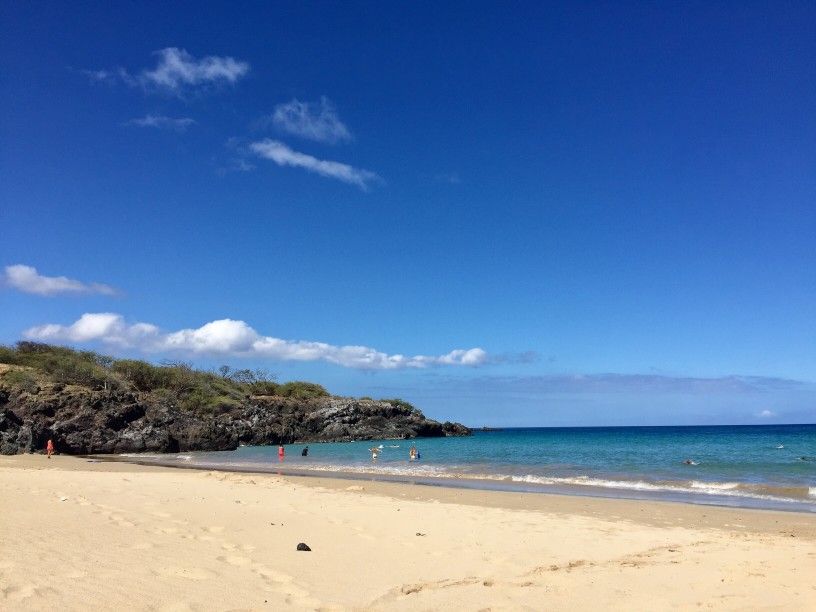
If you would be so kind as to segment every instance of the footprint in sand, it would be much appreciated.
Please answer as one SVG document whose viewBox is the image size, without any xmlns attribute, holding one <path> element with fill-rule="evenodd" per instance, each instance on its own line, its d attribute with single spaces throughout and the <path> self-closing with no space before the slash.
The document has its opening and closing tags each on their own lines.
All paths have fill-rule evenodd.
<svg viewBox="0 0 816 612">
<path fill-rule="evenodd" d="M 233 566 L 240 567 L 249 565 L 252 560 L 246 557 L 236 556 L 220 556 L 216 559 L 221 562 L 226 563 Z"/>
<path fill-rule="evenodd" d="M 134 545 L 133 548 L 137 550 L 146 550 L 150 549 L 154 547 L 152 543 L 146 542 L 139 542 Z"/>
<path fill-rule="evenodd" d="M 223 532 L 225 528 L 222 526 L 207 526 L 209 527 L 204 527 L 203 530 L 210 533 L 215 533 L 215 534 Z"/>
<path fill-rule="evenodd" d="M 156 534 L 161 535 L 172 535 L 177 533 L 178 529 L 174 527 L 162 527 L 152 531 Z"/>
<path fill-rule="evenodd" d="M 169 567 L 161 569 L 161 574 L 170 577 L 179 577 L 191 580 L 199 581 L 213 579 L 218 577 L 218 573 L 202 568 L 195 567 L 191 568 L 173 567 Z"/>
<path fill-rule="evenodd" d="M 11 585 L 1 590 L 5 598 L 21 601 L 33 597 L 41 598 L 50 595 L 60 595 L 59 591 L 50 587 L 39 587 L 33 584 L 28 584 L 21 587 Z"/>
<path fill-rule="evenodd" d="M 257 564 L 252 566 L 252 571 L 259 575 L 265 580 L 285 584 L 291 583 L 293 581 L 293 577 L 289 575 L 267 567 L 261 564 Z"/>
</svg>

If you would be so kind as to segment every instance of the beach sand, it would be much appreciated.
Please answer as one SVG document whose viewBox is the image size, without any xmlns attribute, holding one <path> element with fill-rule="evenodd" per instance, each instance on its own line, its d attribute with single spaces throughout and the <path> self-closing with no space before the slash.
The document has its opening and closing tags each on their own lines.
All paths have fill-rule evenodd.
<svg viewBox="0 0 816 612">
<path fill-rule="evenodd" d="M 0 610 L 276 610 L 299 609 L 332 610 L 543 610 L 769 609 L 816 610 L 816 515 L 700 506 L 684 504 L 468 490 L 371 481 L 195 471 L 32 455 L 0 458 Z M 299 542 L 309 544 L 311 552 L 296 551 Z"/>
</svg>

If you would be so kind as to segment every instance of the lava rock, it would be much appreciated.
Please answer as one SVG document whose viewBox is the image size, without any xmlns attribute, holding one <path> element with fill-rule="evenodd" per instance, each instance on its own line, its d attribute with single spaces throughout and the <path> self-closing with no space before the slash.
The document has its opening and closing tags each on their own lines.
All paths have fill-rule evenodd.
<svg viewBox="0 0 816 612">
<path fill-rule="evenodd" d="M 311 549 L 307 544 L 303 543 L 299 543 L 297 546 L 297 550 L 300 551 L 311 551 Z"/>
<path fill-rule="evenodd" d="M 470 435 L 471 431 L 459 423 L 441 423 L 425 417 L 421 411 L 403 402 L 331 397 L 300 399 L 271 396 L 250 396 L 225 411 L 216 413 L 189 411 L 156 395 L 130 390 L 103 390 L 71 385 L 46 385 L 35 395 L 3 386 L 0 380 L 0 454 L 42 452 L 48 439 L 52 439 L 58 452 L 65 454 L 98 454 L 147 452 L 164 453 L 233 450 L 240 445 L 273 445 L 297 442 L 324 442 Z"/>
</svg>

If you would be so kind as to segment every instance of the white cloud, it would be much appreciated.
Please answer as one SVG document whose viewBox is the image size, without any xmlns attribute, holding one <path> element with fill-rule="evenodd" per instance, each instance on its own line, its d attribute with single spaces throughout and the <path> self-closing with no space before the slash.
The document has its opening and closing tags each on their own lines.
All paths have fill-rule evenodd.
<svg viewBox="0 0 816 612">
<path fill-rule="evenodd" d="M 51 277 L 40 275 L 33 266 L 19 265 L 5 266 L 5 280 L 6 284 L 22 292 L 45 296 L 51 296 L 62 293 L 93 293 L 107 295 L 114 295 L 118 292 L 113 287 L 99 283 L 86 283 L 63 276 Z"/>
<path fill-rule="evenodd" d="M 250 149 L 259 156 L 272 161 L 281 166 L 299 167 L 322 176 L 336 179 L 349 184 L 355 185 L 364 190 L 368 189 L 370 183 L 380 180 L 377 174 L 339 162 L 318 159 L 310 155 L 295 151 L 283 143 L 275 140 L 266 139 L 249 145 Z"/>
<path fill-rule="evenodd" d="M 114 70 L 82 70 L 93 81 L 109 82 L 122 81 L 132 86 L 142 87 L 146 90 L 161 91 L 178 94 L 186 89 L 200 87 L 235 83 L 249 72 L 251 66 L 246 62 L 227 56 L 208 56 L 198 59 L 185 50 L 173 46 L 153 52 L 158 58 L 155 68 L 143 70 L 135 75 L 120 67 Z"/>
<path fill-rule="evenodd" d="M 176 118 L 160 115 L 151 115 L 149 114 L 144 117 L 132 119 L 126 122 L 125 125 L 129 126 L 173 129 L 179 131 L 185 131 L 187 128 L 196 123 L 195 119 L 184 117 Z"/>
<path fill-rule="evenodd" d="M 290 134 L 319 142 L 332 144 L 351 139 L 351 134 L 346 126 L 339 118 L 334 107 L 326 97 L 322 97 L 319 103 L 302 102 L 294 99 L 287 103 L 276 105 L 272 117 L 272 121 L 279 129 Z"/>
<path fill-rule="evenodd" d="M 222 355 L 263 358 L 281 361 L 323 361 L 346 367 L 362 369 L 388 369 L 421 368 L 444 365 L 479 366 L 489 362 L 488 354 L 482 348 L 460 349 L 438 356 L 387 354 L 365 346 L 338 346 L 320 342 L 285 340 L 260 334 L 243 321 L 227 319 L 212 321 L 198 328 L 163 333 L 154 325 L 143 323 L 127 324 L 121 315 L 110 313 L 87 313 L 71 325 L 48 324 L 29 328 L 24 334 L 26 338 L 48 342 L 60 341 L 77 342 L 101 342 L 118 347 L 138 349 L 147 352 L 170 352 L 188 355 Z"/>
<path fill-rule="evenodd" d="M 234 83 L 239 79 L 247 74 L 250 68 L 248 63 L 229 57 L 209 56 L 199 59 L 195 58 L 185 50 L 174 47 L 169 47 L 154 53 L 160 58 L 154 70 L 145 70 L 138 76 L 142 83 L 175 92 L 186 86 L 194 86 L 210 84 Z"/>
<path fill-rule="evenodd" d="M 776 413 L 770 410 L 766 409 L 758 413 L 756 417 L 763 418 L 771 418 L 776 416 Z"/>
</svg>

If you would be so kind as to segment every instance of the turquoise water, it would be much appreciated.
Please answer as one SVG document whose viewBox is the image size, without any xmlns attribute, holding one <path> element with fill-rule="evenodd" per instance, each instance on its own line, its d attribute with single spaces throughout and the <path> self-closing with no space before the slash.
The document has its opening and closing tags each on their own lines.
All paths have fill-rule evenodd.
<svg viewBox="0 0 816 612">
<path fill-rule="evenodd" d="M 331 474 L 480 488 L 672 500 L 700 503 L 775 508 L 816 512 L 816 425 L 762 426 L 636 427 L 594 428 L 519 428 L 475 432 L 472 437 L 407 440 L 384 440 L 344 443 L 310 443 L 308 457 L 299 454 L 305 444 L 288 445 L 283 463 L 278 460 L 277 447 L 243 447 L 235 451 L 162 456 L 139 456 L 141 460 L 164 460 L 189 466 L 283 472 Z M 419 461 L 409 462 L 409 449 L 414 444 L 422 455 Z M 382 445 L 379 455 L 374 462 L 368 449 Z"/>
</svg>

